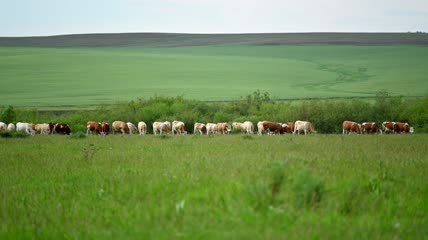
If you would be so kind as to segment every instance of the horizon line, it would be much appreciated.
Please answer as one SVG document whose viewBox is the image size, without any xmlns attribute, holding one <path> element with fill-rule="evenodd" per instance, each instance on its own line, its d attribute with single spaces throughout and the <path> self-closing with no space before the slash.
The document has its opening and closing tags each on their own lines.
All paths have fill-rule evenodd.
<svg viewBox="0 0 428 240">
<path fill-rule="evenodd" d="M 154 31 L 140 32 L 136 32 L 130 31 L 132 32 L 95 32 L 69 33 L 46 35 L 28 35 L 16 36 L 18 35 L 12 36 L 0 36 L 0 38 L 19 38 L 42 37 L 55 37 L 64 36 L 87 35 L 102 35 L 125 34 L 171 34 L 194 35 L 245 35 L 268 34 L 401 34 L 428 34 L 428 32 L 420 31 L 367 31 L 330 31 L 304 31 L 298 32 L 300 31 L 290 32 L 234 32 L 236 33 L 222 32 L 224 33 L 218 32 L 205 33 L 197 32 L 158 32 Z"/>
</svg>

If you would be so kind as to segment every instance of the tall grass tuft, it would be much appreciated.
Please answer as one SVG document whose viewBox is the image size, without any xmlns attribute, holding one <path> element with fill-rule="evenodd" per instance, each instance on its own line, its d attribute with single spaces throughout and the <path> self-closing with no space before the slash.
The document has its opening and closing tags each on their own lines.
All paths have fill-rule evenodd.
<svg viewBox="0 0 428 240">
<path fill-rule="evenodd" d="M 305 207 L 310 208 L 314 208 L 318 206 L 322 199 L 324 189 L 324 185 L 322 181 L 317 177 L 313 175 L 312 176 L 308 170 L 302 170 L 297 176 L 294 180 L 293 185 L 293 189 L 295 196 L 295 201 L 296 207 L 301 208 Z"/>
</svg>

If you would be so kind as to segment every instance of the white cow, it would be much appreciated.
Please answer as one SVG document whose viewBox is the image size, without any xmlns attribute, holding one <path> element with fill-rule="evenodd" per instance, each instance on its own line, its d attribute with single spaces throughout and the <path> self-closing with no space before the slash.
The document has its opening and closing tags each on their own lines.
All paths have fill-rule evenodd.
<svg viewBox="0 0 428 240">
<path fill-rule="evenodd" d="M 19 122 L 16 125 L 16 131 L 23 131 L 29 134 L 33 135 L 35 134 L 35 130 L 33 128 L 33 124 L 29 123 L 25 123 Z"/>
<path fill-rule="evenodd" d="M 187 134 L 186 127 L 185 129 L 185 124 L 183 122 L 179 121 L 176 121 L 176 120 L 172 122 L 172 134 L 176 134 L 174 133 L 181 134 Z"/>
<path fill-rule="evenodd" d="M 311 122 L 307 121 L 301 121 L 299 120 L 295 122 L 294 126 L 294 130 L 293 134 L 299 134 L 301 130 L 302 131 L 303 131 L 305 135 L 312 132 L 315 133 L 315 131 Z"/>
<path fill-rule="evenodd" d="M 249 121 L 245 121 L 245 122 L 241 124 L 241 128 L 243 132 L 249 134 L 253 134 L 254 131 L 254 127 L 253 123 Z"/>
<path fill-rule="evenodd" d="M 140 135 L 145 135 L 147 132 L 147 126 L 145 122 L 141 121 L 138 123 L 138 130 Z"/>
<path fill-rule="evenodd" d="M 234 129 L 241 129 L 242 132 L 242 123 L 240 122 L 233 122 L 232 125 L 232 130 L 233 130 L 237 131 Z"/>
<path fill-rule="evenodd" d="M 6 131 L 7 130 L 7 126 L 6 123 L 2 122 L 0 122 L 0 131 Z"/>
<path fill-rule="evenodd" d="M 50 129 L 49 124 L 45 123 L 41 124 L 36 124 L 34 127 L 35 131 L 41 134 L 50 134 Z"/>
<path fill-rule="evenodd" d="M 14 124 L 13 123 L 9 123 L 7 127 L 7 130 L 10 131 L 15 131 L 16 128 Z"/>
<path fill-rule="evenodd" d="M 213 123 L 207 123 L 206 126 L 207 131 L 207 135 L 211 133 L 217 133 L 217 124 Z"/>
<path fill-rule="evenodd" d="M 133 133 L 138 131 L 137 127 L 132 123 L 130 122 L 125 123 L 127 124 L 129 130 L 129 134 L 132 135 Z"/>
<path fill-rule="evenodd" d="M 168 121 L 164 121 L 166 122 L 154 122 L 153 125 L 153 131 L 156 136 L 159 131 L 159 134 L 167 133 L 171 132 L 171 123 Z"/>
</svg>

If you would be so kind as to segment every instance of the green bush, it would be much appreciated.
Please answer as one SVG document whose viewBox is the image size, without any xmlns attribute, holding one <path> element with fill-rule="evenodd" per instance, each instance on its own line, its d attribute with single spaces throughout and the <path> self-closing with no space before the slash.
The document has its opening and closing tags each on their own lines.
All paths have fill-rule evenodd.
<svg viewBox="0 0 428 240">
<path fill-rule="evenodd" d="M 68 137 L 75 139 L 82 139 L 87 137 L 85 132 L 79 131 L 74 133 L 73 133 Z"/>
<path fill-rule="evenodd" d="M 1 131 L 0 133 L 0 137 L 5 138 L 12 138 L 13 136 L 12 132 L 6 131 Z"/>
</svg>

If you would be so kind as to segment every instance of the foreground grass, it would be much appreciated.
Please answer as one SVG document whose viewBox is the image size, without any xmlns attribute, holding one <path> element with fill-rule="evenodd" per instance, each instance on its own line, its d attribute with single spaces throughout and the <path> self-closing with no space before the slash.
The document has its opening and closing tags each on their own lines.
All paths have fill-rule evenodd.
<svg viewBox="0 0 428 240">
<path fill-rule="evenodd" d="M 215 136 L 211 137 L 191 136 L 158 137 L 152 136 L 129 136 L 89 137 L 85 139 L 73 139 L 61 136 L 37 136 L 24 139 L 0 139 L 0 200 L 0 239 L 33 238 L 51 239 L 66 238 L 95 238 L 108 239 L 131 238 L 169 239 L 173 238 L 236 239 L 305 239 L 310 238 L 335 239 L 371 239 L 382 238 L 425 239 L 428 233 L 428 135 L 414 135 L 352 136 L 328 135 L 306 136 Z"/>
<path fill-rule="evenodd" d="M 236 99 L 258 89 L 268 92 L 275 98 L 284 99 L 346 97 L 374 97 L 376 92 L 383 90 L 393 95 L 414 96 L 425 96 L 428 90 L 428 83 L 426 79 L 428 72 L 428 47 L 415 45 L 403 46 L 306 45 L 300 46 L 288 45 L 284 46 L 198 46 L 167 48 L 126 47 L 120 48 L 14 48 L 0 47 L 0 79 L 4 87 L 0 89 L 0 101 L 3 105 L 26 106 L 82 106 L 117 103 L 119 101 L 128 101 L 142 96 L 147 98 L 155 95 L 172 96 L 182 95 L 189 99 L 222 101 Z"/>
</svg>

